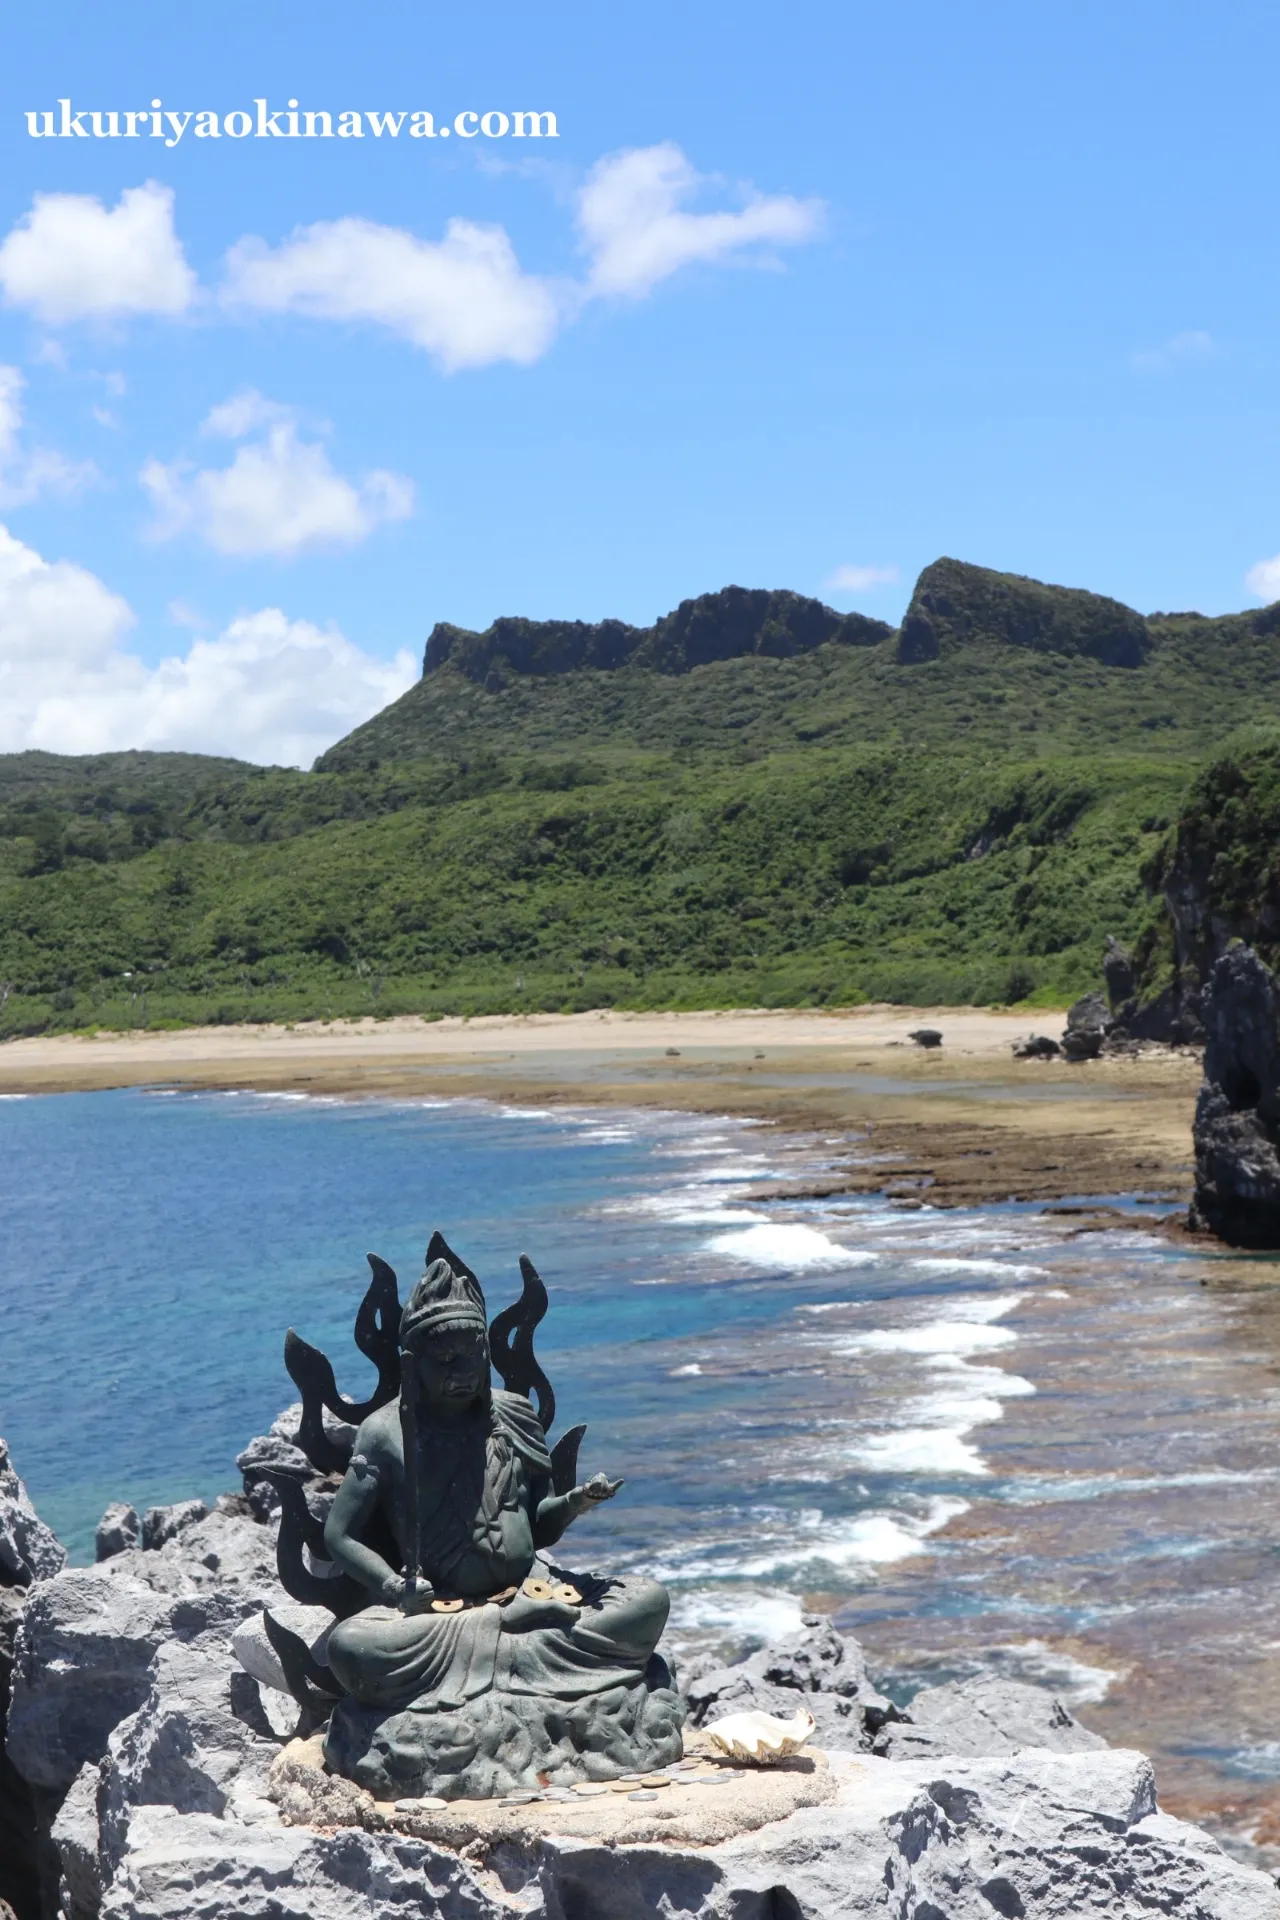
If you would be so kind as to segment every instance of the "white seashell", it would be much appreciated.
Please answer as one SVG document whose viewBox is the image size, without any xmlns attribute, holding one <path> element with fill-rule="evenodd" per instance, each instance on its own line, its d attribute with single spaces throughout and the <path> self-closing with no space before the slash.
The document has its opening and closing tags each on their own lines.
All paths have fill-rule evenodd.
<svg viewBox="0 0 1280 1920">
<path fill-rule="evenodd" d="M 788 1721 L 757 1711 L 749 1711 L 731 1715 L 709 1724 L 703 1730 L 718 1749 L 730 1758 L 770 1765 L 796 1752 L 807 1742 L 815 1728 L 814 1718 L 806 1709 L 801 1709 Z"/>
</svg>

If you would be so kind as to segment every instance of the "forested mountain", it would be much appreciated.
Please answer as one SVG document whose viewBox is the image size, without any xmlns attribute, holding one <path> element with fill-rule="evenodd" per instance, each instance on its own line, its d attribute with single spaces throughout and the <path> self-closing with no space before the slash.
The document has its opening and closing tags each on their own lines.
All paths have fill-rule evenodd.
<svg viewBox="0 0 1280 1920">
<path fill-rule="evenodd" d="M 870 996 L 915 1002 L 1061 1000 L 1095 983 L 1103 936 L 1143 941 L 1151 980 L 1174 961 L 1142 876 L 1159 889 L 1186 807 L 1213 807 L 1201 773 L 1216 757 L 1266 752 L 1266 728 L 1280 717 L 1280 607 L 1226 617 L 1137 613 L 1109 599 L 942 560 L 922 573 L 900 630 L 792 594 L 730 588 L 686 602 L 650 627 L 502 619 L 482 633 L 437 625 L 416 687 L 301 773 L 185 754 L 0 755 L 0 1033 L 99 1024 L 543 1007 L 837 1003 Z"/>
</svg>

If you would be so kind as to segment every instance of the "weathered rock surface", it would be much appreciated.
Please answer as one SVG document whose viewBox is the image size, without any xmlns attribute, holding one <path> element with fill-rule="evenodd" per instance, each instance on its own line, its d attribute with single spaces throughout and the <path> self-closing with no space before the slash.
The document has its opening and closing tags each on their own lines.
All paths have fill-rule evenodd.
<svg viewBox="0 0 1280 1920">
<path fill-rule="evenodd" d="M 982 1673 L 971 1678 L 920 1691 L 912 1700 L 906 1718 L 886 1724 L 875 1739 L 875 1751 L 892 1759 L 908 1759 L 926 1756 L 998 1757 L 1029 1747 L 1065 1752 L 1104 1750 L 1106 1741 L 1077 1722 L 1060 1700 L 1045 1689 Z"/>
<path fill-rule="evenodd" d="M 95 1560 L 100 1563 L 120 1553 L 137 1548 L 141 1543 L 141 1520 L 135 1508 L 127 1503 L 112 1503 L 105 1511 L 95 1530 Z"/>
<path fill-rule="evenodd" d="M 53 1531 L 39 1518 L 13 1465 L 5 1442 L 0 1438 L 0 1585 L 25 1587 L 37 1580 L 48 1579 L 65 1565 L 65 1552 Z"/>
<path fill-rule="evenodd" d="M 5 1743 L 22 1617 L 29 1595 L 64 1566 L 66 1554 L 51 1529 L 39 1518 L 12 1463 L 5 1442 L 0 1439 L 0 1916 L 11 1909 L 25 1917 L 39 1911 L 42 1879 L 48 1879 L 49 1853 L 41 1841 L 39 1795 L 17 1769 Z"/>
<path fill-rule="evenodd" d="M 1078 999 L 1068 1011 L 1067 1024 L 1061 1039 L 1062 1051 L 1068 1060 L 1077 1061 L 1095 1058 L 1102 1052 L 1111 1022 L 1110 1010 L 1103 993 L 1091 992 Z"/>
<path fill-rule="evenodd" d="M 1197 1171 L 1191 1219 L 1233 1245 L 1262 1248 L 1280 1247 L 1280 982 L 1249 947 L 1239 946 L 1230 949 L 1212 967 L 1202 1004 L 1206 1038 L 1204 1077 L 1192 1125 Z"/>
<path fill-rule="evenodd" d="M 214 1512 L 155 1551 L 127 1551 L 91 1568 L 69 1569 L 37 1587 L 28 1599 L 18 1639 L 7 1753 L 29 1784 L 45 1790 L 66 1791 L 85 1762 L 101 1758 L 113 1727 L 140 1707 L 147 1695 L 151 1662 L 167 1642 L 188 1642 L 217 1629 L 226 1638 L 246 1615 L 286 1601 L 275 1577 L 274 1554 L 266 1529 L 247 1519 Z"/>
<path fill-rule="evenodd" d="M 395 1833 L 241 1824 L 209 1814 L 140 1805 L 102 1908 L 103 1920 L 259 1920 L 504 1920 L 649 1920 L 661 1913 L 689 1920 L 853 1920 L 894 1915 L 921 1920 L 1077 1920 L 1089 1916 L 1179 1915 L 1179 1920 L 1280 1920 L 1280 1894 L 1272 1880 L 1230 1861 L 1206 1835 L 1157 1812 L 1149 1764 L 1133 1753 L 1063 1754 L 1028 1751 L 1003 1759 L 891 1762 L 869 1756 L 845 1757 L 835 1800 L 709 1848 L 606 1844 L 575 1838 L 554 1807 L 538 1808 L 538 1827 L 482 1856 Z"/>
<path fill-rule="evenodd" d="M 142 1520 L 141 1543 L 145 1550 L 158 1550 L 207 1517 L 209 1510 L 204 1500 L 194 1499 L 187 1501 L 150 1508 Z"/>
<path fill-rule="evenodd" d="M 814 1744 L 852 1750 L 868 1747 L 873 1736 L 888 1719 L 898 1718 L 898 1709 L 870 1683 L 860 1645 L 855 1640 L 837 1633 L 826 1616 L 806 1615 L 798 1633 L 762 1648 L 741 1663 L 702 1672 L 685 1683 L 690 1725 L 697 1727 L 729 1714 L 755 1709 L 787 1719 L 802 1705 L 815 1718 Z"/>
</svg>

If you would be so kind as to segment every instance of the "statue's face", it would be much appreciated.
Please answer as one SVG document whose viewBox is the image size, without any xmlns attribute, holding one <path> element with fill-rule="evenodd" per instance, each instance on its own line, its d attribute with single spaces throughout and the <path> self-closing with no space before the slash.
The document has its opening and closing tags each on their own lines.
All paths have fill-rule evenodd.
<svg viewBox="0 0 1280 1920">
<path fill-rule="evenodd" d="M 445 1328 L 419 1349 L 417 1355 L 418 1375 L 422 1391 L 427 1398 L 449 1405 L 461 1406 L 478 1396 L 487 1382 L 489 1363 L 487 1340 L 479 1329 L 465 1327 Z"/>
</svg>

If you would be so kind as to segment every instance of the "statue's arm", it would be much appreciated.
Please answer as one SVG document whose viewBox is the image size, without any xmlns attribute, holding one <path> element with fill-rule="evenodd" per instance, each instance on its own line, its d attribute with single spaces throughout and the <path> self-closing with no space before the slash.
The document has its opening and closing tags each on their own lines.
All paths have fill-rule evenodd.
<svg viewBox="0 0 1280 1920">
<path fill-rule="evenodd" d="M 555 1544 L 575 1518 L 614 1496 L 623 1483 L 621 1479 L 610 1481 L 606 1475 L 598 1473 L 585 1483 L 559 1495 L 551 1493 L 536 1501 L 533 1534 L 535 1547 L 540 1548 Z"/>
<path fill-rule="evenodd" d="M 364 1544 L 360 1536 L 377 1507 L 386 1465 L 357 1451 L 336 1495 L 325 1524 L 325 1543 L 335 1564 L 388 1605 L 399 1604 L 406 1582 L 383 1557 Z"/>
</svg>

